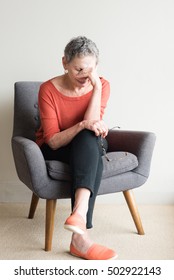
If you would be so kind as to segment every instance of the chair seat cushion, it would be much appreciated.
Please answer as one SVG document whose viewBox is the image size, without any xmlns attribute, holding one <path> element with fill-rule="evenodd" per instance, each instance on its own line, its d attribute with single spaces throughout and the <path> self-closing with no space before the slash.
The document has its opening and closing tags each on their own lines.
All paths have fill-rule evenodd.
<svg viewBox="0 0 174 280">
<path fill-rule="evenodd" d="M 102 155 L 103 163 L 103 170 L 102 179 L 110 177 L 123 173 L 127 172 L 132 170 L 138 166 L 138 162 L 137 158 L 134 154 L 126 152 L 109 152 L 111 153 L 107 153 L 107 155 L 110 160 L 111 161 L 107 161 L 107 159 L 103 156 Z M 71 170 L 69 165 L 65 163 L 58 161 L 52 160 L 48 160 L 50 161 L 46 161 L 47 168 L 49 176 L 53 179 L 55 180 L 66 181 L 71 181 Z"/>
</svg>

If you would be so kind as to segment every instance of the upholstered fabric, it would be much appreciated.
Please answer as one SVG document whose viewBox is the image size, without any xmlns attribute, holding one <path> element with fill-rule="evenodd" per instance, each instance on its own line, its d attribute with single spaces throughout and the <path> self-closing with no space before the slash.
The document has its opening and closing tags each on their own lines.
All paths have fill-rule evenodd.
<svg viewBox="0 0 174 280">
<path fill-rule="evenodd" d="M 102 177 L 103 179 L 107 178 L 130 171 L 134 169 L 138 166 L 138 160 L 136 156 L 134 154 L 126 152 L 109 152 L 111 153 L 107 153 L 107 157 L 108 157 L 110 161 L 107 161 L 105 157 L 103 157 L 103 172 Z"/>
<path fill-rule="evenodd" d="M 47 160 L 46 163 L 47 168 L 49 176 L 53 179 L 56 180 L 64 181 L 68 181 L 71 182 L 71 170 L 69 165 L 65 163 L 59 161 L 51 160 Z"/>
<path fill-rule="evenodd" d="M 138 166 L 138 161 L 136 156 L 131 153 L 123 152 L 111 152 L 107 154 L 109 160 L 108 162 L 104 156 L 102 157 L 103 161 L 103 172 L 102 179 L 118 175 L 119 174 L 127 172 L 132 170 Z M 49 176 L 53 179 L 55 180 L 66 181 L 71 181 L 71 170 L 69 165 L 65 163 L 63 163 L 59 161 L 52 160 L 50 161 L 46 161 L 47 168 Z"/>
</svg>

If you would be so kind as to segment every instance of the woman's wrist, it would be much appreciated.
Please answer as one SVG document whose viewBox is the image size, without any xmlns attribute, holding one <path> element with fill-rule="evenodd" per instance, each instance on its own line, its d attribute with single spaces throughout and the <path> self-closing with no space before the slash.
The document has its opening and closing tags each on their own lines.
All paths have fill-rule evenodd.
<svg viewBox="0 0 174 280">
<path fill-rule="evenodd" d="M 101 85 L 95 85 L 93 88 L 93 93 L 96 93 L 101 94 L 102 90 L 102 89 Z"/>
<path fill-rule="evenodd" d="M 80 130 L 86 129 L 85 128 L 85 122 L 87 121 L 84 120 L 80 122 L 79 125 Z"/>
</svg>

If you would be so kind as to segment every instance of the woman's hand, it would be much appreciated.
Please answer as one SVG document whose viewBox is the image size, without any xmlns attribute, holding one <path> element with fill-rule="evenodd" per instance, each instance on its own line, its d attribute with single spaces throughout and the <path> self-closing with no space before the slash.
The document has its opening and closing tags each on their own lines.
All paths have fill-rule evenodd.
<svg viewBox="0 0 174 280">
<path fill-rule="evenodd" d="M 84 120 L 81 122 L 81 126 L 82 125 L 84 129 L 86 129 L 90 130 L 94 132 L 96 136 L 100 136 L 101 135 L 104 139 L 107 136 L 108 132 L 108 128 L 106 124 L 105 124 L 103 120 L 97 120 L 99 121 L 93 120 Z"/>
<path fill-rule="evenodd" d="M 91 68 L 87 68 L 83 69 L 80 71 L 79 72 L 77 76 L 79 77 L 77 78 L 88 78 L 91 83 L 93 87 L 93 88 L 101 90 L 102 86 L 100 79 L 96 70 L 96 67 L 95 69 Z"/>
</svg>

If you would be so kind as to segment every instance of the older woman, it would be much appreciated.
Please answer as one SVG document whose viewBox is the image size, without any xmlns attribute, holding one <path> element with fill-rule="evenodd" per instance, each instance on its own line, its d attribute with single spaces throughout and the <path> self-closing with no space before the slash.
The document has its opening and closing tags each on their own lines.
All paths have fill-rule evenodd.
<svg viewBox="0 0 174 280">
<path fill-rule="evenodd" d="M 46 160 L 57 160 L 65 162 L 71 166 L 73 179 L 72 188 L 72 212 L 65 222 L 64 227 L 73 232 L 70 248 L 70 254 L 89 260 L 115 259 L 117 255 L 113 250 L 93 242 L 89 237 L 87 229 L 92 227 L 92 217 L 95 200 L 100 184 L 103 166 L 102 163 L 102 151 L 100 143 L 101 137 L 106 145 L 106 137 L 108 132 L 108 128 L 102 119 L 107 102 L 109 97 L 110 89 L 108 81 L 98 76 L 97 72 L 97 68 L 99 52 L 94 42 L 84 37 L 80 36 L 73 39 L 66 45 L 62 62 L 65 72 L 63 75 L 52 78 L 41 85 L 39 95 L 39 106 L 41 122 L 41 126 L 37 132 L 37 142 Z"/>
</svg>

